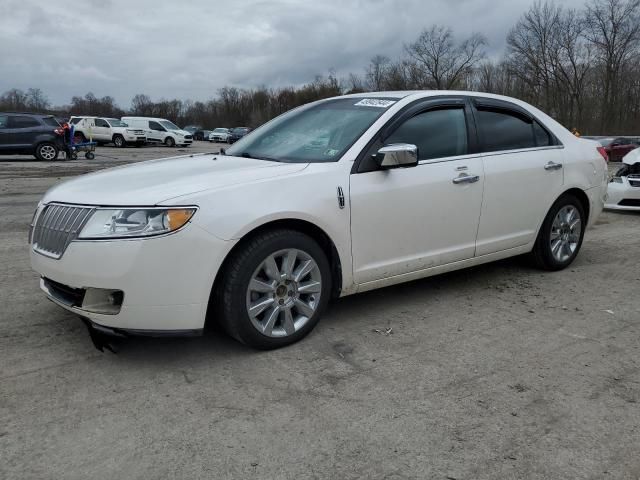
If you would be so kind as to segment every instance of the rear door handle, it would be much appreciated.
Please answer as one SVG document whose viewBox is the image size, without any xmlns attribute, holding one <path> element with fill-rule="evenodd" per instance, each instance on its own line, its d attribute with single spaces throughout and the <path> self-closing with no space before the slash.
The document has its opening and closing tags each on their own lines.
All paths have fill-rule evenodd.
<svg viewBox="0 0 640 480">
<path fill-rule="evenodd" d="M 478 182 L 480 176 L 476 175 L 460 174 L 459 176 L 452 179 L 452 183 L 456 184 L 473 183 Z"/>
<path fill-rule="evenodd" d="M 549 171 L 562 169 L 564 165 L 550 161 L 544 167 L 544 169 Z"/>
</svg>

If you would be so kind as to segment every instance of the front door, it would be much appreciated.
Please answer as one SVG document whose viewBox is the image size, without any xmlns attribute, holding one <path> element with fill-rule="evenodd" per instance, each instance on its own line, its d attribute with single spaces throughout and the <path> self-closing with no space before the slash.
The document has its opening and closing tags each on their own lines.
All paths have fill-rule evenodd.
<svg viewBox="0 0 640 480">
<path fill-rule="evenodd" d="M 149 121 L 148 140 L 156 142 L 163 142 L 165 137 L 166 131 L 164 127 L 159 123 L 155 121 Z"/>
<path fill-rule="evenodd" d="M 110 127 L 106 120 L 102 118 L 95 118 L 95 125 L 93 130 L 93 134 L 94 140 L 99 141 L 107 141 L 107 142 L 112 140 Z"/>
<path fill-rule="evenodd" d="M 424 110 L 416 110 L 386 138 L 380 138 L 363 159 L 368 162 L 380 146 L 398 143 L 409 143 L 417 146 L 420 161 L 416 167 L 385 170 L 365 167 L 365 172 L 353 173 L 350 178 L 350 193 L 353 267 L 355 281 L 360 284 L 417 271 L 474 257 L 484 180 L 482 156 L 473 153 L 464 101 L 454 102 L 454 105 L 436 104 L 432 100 Z"/>
</svg>

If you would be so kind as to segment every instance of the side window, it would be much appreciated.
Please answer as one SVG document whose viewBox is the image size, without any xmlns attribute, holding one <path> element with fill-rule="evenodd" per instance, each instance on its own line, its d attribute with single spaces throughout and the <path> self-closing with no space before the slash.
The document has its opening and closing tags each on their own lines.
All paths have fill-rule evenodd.
<svg viewBox="0 0 640 480">
<path fill-rule="evenodd" d="M 164 131 L 164 128 L 157 122 L 153 121 L 149 121 L 149 127 L 151 130 L 160 131 Z"/>
<path fill-rule="evenodd" d="M 9 128 L 28 128 L 40 126 L 40 122 L 32 117 L 26 116 L 17 115 L 9 117 L 8 124 Z"/>
<path fill-rule="evenodd" d="M 534 121 L 533 124 L 535 138 L 536 142 L 536 146 L 549 146 L 553 145 L 553 143 L 550 135 L 545 128 L 540 125 L 537 121 Z"/>
<path fill-rule="evenodd" d="M 0 129 L 2 129 L 7 128 L 8 122 L 8 116 L 4 115 L 0 115 Z"/>
<path fill-rule="evenodd" d="M 96 118 L 95 121 L 95 126 L 98 127 L 109 127 L 108 123 L 103 119 L 99 118 Z"/>
<path fill-rule="evenodd" d="M 536 141 L 531 121 L 525 118 L 518 113 L 506 110 L 493 110 L 480 107 L 478 110 L 478 117 L 479 129 L 482 137 L 483 149 L 486 152 L 531 148 L 536 147 Z"/>
<path fill-rule="evenodd" d="M 424 160 L 441 158 L 466 154 L 468 152 L 467 131 L 464 108 L 449 108 L 422 112 L 407 120 L 394 131 L 385 141 L 386 145 L 398 143 L 404 143 L 415 144 L 418 148 L 419 159 Z"/>
</svg>

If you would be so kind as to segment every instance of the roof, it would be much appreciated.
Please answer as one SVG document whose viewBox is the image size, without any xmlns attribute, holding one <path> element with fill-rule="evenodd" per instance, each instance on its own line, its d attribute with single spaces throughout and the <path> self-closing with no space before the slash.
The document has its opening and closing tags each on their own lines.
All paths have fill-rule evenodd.
<svg viewBox="0 0 640 480">
<path fill-rule="evenodd" d="M 4 111 L 6 112 L 0 112 L 0 114 L 11 114 L 28 115 L 40 117 L 54 117 L 54 115 L 52 114 L 47 114 L 28 112 L 8 111 Z"/>
</svg>

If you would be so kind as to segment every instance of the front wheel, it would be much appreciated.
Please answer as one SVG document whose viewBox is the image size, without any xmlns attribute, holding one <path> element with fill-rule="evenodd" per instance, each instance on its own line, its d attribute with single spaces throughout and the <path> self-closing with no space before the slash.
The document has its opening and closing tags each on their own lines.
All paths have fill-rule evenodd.
<svg viewBox="0 0 640 480">
<path fill-rule="evenodd" d="M 261 234 L 249 241 L 234 254 L 223 277 L 218 298 L 222 323 L 227 332 L 242 343 L 258 349 L 273 349 L 291 344 L 303 338 L 314 328 L 329 300 L 331 289 L 331 276 L 329 263 L 324 252 L 314 240 L 301 232 L 289 230 L 277 230 Z"/>
<path fill-rule="evenodd" d="M 171 137 L 167 137 L 164 142 L 167 147 L 174 147 L 175 145 L 175 140 Z"/>
<path fill-rule="evenodd" d="M 563 269 L 570 265 L 576 257 L 580 249 L 584 236 L 584 230 L 586 226 L 586 219 L 583 205 L 574 195 L 565 194 L 556 201 L 545 218 L 532 252 L 537 265 L 542 269 L 555 271 Z"/>
<path fill-rule="evenodd" d="M 126 147 L 126 143 L 124 137 L 121 135 L 115 135 L 113 138 L 113 142 L 116 147 L 118 148 L 122 148 Z"/>
</svg>

